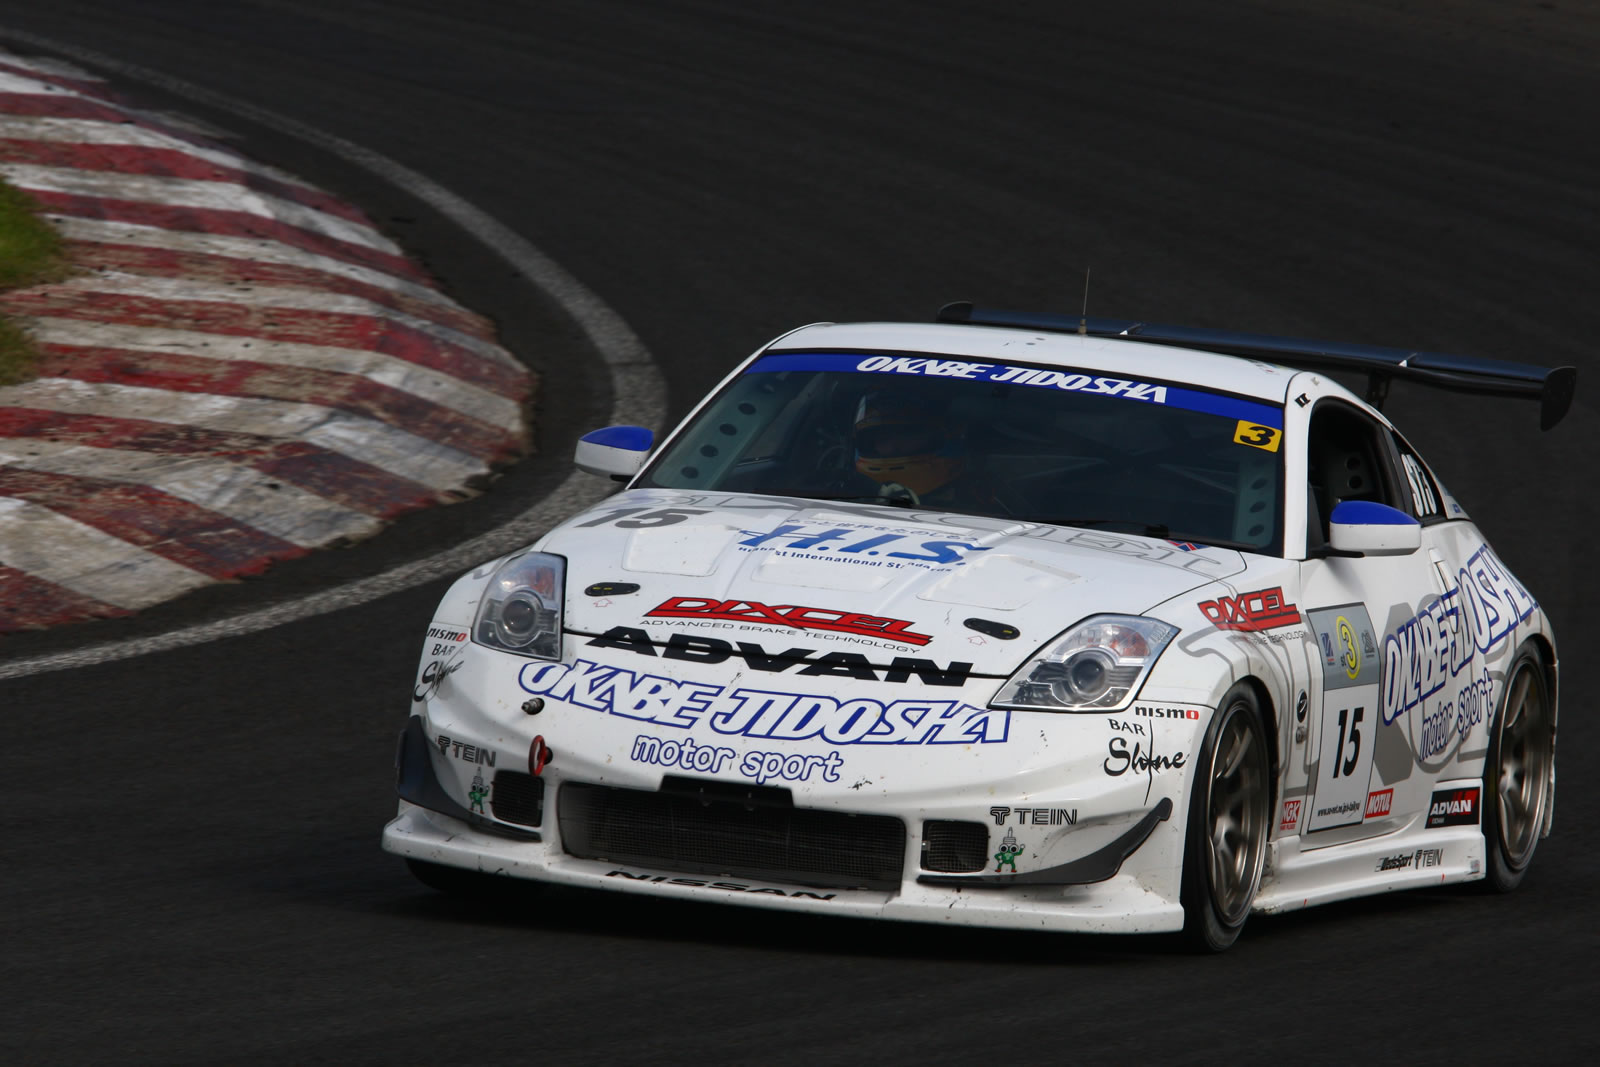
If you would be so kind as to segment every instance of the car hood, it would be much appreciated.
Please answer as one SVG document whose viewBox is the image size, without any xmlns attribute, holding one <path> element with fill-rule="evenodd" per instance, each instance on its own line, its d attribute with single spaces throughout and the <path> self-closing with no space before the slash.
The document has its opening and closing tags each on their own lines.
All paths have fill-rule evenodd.
<svg viewBox="0 0 1600 1067">
<path fill-rule="evenodd" d="M 1008 675 L 1048 640 L 1081 618 L 1098 613 L 1140 614 L 1165 601 L 1245 569 L 1242 555 L 1230 549 L 1180 545 L 1156 538 L 915 509 L 781 497 L 643 489 L 619 493 L 554 530 L 539 547 L 568 558 L 566 630 L 580 634 L 618 634 L 637 641 L 642 630 L 653 641 L 752 643 L 771 655 L 797 648 L 857 652 L 875 663 L 899 656 L 970 663 L 974 674 Z"/>
</svg>

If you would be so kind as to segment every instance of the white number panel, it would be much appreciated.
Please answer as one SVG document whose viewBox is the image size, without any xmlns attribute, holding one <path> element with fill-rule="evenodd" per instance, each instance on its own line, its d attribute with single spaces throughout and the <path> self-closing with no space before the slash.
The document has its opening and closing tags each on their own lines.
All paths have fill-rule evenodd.
<svg viewBox="0 0 1600 1067">
<path fill-rule="evenodd" d="M 1323 700 L 1320 720 L 1319 759 L 1307 829 L 1308 833 L 1361 823 L 1366 815 L 1376 733 L 1382 722 L 1379 687 L 1381 668 L 1376 639 L 1366 609 L 1360 604 L 1311 611 L 1307 614 L 1320 649 L 1324 673 Z"/>
</svg>

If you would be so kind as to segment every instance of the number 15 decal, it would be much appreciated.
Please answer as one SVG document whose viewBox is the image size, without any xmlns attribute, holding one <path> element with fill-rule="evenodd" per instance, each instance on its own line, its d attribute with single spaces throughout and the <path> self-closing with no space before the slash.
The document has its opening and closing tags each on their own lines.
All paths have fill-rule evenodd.
<svg viewBox="0 0 1600 1067">
<path fill-rule="evenodd" d="M 1320 756 L 1315 791 L 1307 827 L 1309 833 L 1362 823 L 1364 819 L 1375 746 L 1373 731 L 1373 706 L 1355 688 L 1330 692 L 1321 720 Z M 1363 700 L 1360 704 L 1353 703 L 1352 697 Z"/>
<path fill-rule="evenodd" d="M 1281 430 L 1275 428 L 1254 423 L 1247 420 L 1238 420 L 1233 438 L 1233 442 L 1273 452 L 1278 451 L 1281 440 Z"/>
</svg>

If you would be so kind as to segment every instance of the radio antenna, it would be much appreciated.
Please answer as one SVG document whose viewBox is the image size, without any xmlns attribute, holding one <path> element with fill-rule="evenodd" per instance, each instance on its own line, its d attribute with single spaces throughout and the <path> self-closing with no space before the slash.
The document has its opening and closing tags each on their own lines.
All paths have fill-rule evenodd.
<svg viewBox="0 0 1600 1067">
<path fill-rule="evenodd" d="M 1078 328 L 1078 335 L 1087 335 L 1087 305 L 1089 289 L 1090 273 L 1090 268 L 1086 266 L 1085 275 L 1085 281 L 1083 299 L 1082 314 Z"/>
</svg>

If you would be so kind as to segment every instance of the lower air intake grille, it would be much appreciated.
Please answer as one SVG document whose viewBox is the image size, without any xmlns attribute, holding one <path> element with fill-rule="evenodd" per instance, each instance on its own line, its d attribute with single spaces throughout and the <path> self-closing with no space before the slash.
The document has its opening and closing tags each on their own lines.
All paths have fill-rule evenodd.
<svg viewBox="0 0 1600 1067">
<path fill-rule="evenodd" d="M 514 771 L 500 771 L 494 776 L 490 805 L 493 815 L 499 820 L 520 825 L 537 827 L 541 825 L 544 789 L 544 778 Z"/>
<path fill-rule="evenodd" d="M 948 873 L 976 872 L 987 868 L 989 835 L 987 826 L 978 822 L 943 820 L 931 820 L 923 822 L 923 835 L 921 865 L 924 870 Z"/>
<path fill-rule="evenodd" d="M 828 888 L 895 889 L 901 884 L 906 835 L 904 824 L 895 817 L 850 814 L 772 805 L 692 794 L 630 790 L 567 782 L 561 786 L 558 815 L 565 851 L 581 858 L 636 864 L 662 871 L 725 875 Z"/>
</svg>

